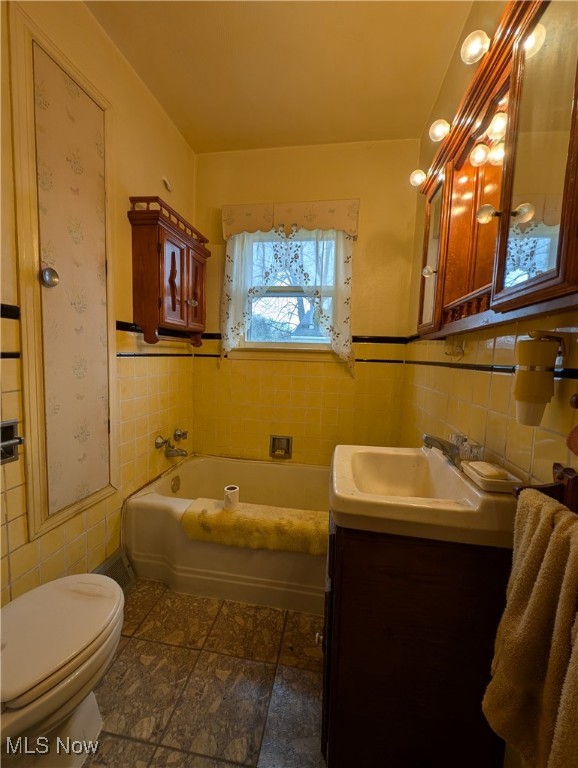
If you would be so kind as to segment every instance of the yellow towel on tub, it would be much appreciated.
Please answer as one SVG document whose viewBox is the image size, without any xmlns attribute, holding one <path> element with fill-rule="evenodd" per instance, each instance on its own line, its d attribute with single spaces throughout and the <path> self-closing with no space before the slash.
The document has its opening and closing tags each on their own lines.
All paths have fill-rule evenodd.
<svg viewBox="0 0 578 768">
<path fill-rule="evenodd" d="M 183 514 L 181 524 L 187 536 L 194 540 L 244 548 L 276 550 L 307 553 L 313 555 L 325 555 L 327 550 L 328 532 L 328 515 L 318 511 L 295 509 L 245 503 L 239 503 L 233 511 L 224 510 L 222 501 L 205 498 L 198 498 L 190 504 Z"/>
<path fill-rule="evenodd" d="M 578 765 L 578 516 L 559 503 L 532 489 L 521 491 L 516 515 L 512 569 L 507 590 L 507 601 L 497 634 L 491 681 L 483 698 L 483 711 L 492 729 L 516 750 L 524 768 L 568 768 Z"/>
</svg>

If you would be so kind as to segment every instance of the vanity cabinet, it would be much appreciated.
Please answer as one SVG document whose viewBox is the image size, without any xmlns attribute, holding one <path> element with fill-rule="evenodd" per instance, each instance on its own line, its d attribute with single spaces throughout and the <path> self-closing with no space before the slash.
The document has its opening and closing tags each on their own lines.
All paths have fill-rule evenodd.
<svg viewBox="0 0 578 768">
<path fill-rule="evenodd" d="M 427 198 L 418 328 L 421 335 L 435 338 L 578 306 L 578 5 L 531 0 L 508 3 L 487 53 L 483 57 L 455 115 L 450 132 L 439 147 L 421 189 Z M 436 271 L 428 269 L 432 208 L 430 204 L 434 190 L 439 190 L 441 217 L 436 226 L 440 234 Z M 426 283 L 435 281 L 435 288 L 427 288 Z M 503 129 L 495 130 L 502 117 Z M 427 304 L 433 296 L 433 308 Z"/>
<path fill-rule="evenodd" d="M 142 329 L 145 342 L 155 344 L 163 330 L 181 331 L 193 346 L 201 346 L 201 335 L 205 327 L 206 259 L 211 255 L 206 247 L 207 239 L 175 211 L 157 197 L 130 197 L 131 207 L 127 214 L 132 226 L 133 292 L 133 320 Z"/>
<path fill-rule="evenodd" d="M 489 680 L 496 630 L 504 607 L 506 587 L 511 565 L 511 550 L 360 531 L 336 526 L 331 522 L 324 635 L 323 749 L 328 768 L 382 768 L 386 766 L 406 768 L 502 768 L 504 744 L 490 729 L 480 707 Z"/>
</svg>

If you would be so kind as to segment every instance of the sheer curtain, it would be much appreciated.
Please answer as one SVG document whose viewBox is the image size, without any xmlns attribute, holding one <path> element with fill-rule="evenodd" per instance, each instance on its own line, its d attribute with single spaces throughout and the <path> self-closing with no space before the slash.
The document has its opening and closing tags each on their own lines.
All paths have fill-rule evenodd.
<svg viewBox="0 0 578 768">
<path fill-rule="evenodd" d="M 227 244 L 221 314 L 222 355 L 258 338 L 253 328 L 256 302 L 267 295 L 282 293 L 301 296 L 307 312 L 309 327 L 318 329 L 336 354 L 352 368 L 354 361 L 351 340 L 350 317 L 351 293 L 351 269 L 353 237 L 340 230 L 306 230 L 293 226 L 289 234 L 281 226 L 267 232 L 242 232 L 229 237 Z M 291 339 L 282 339 L 294 343 L 300 337 L 295 333 Z"/>
</svg>

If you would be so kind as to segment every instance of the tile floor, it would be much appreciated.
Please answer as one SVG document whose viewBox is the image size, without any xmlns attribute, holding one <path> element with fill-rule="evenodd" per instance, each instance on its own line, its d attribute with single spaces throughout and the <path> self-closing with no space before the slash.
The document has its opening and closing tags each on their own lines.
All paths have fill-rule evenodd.
<svg viewBox="0 0 578 768">
<path fill-rule="evenodd" d="M 320 753 L 322 654 L 314 643 L 315 633 L 322 630 L 322 617 L 258 606 L 174 593 L 158 582 L 138 581 L 126 596 L 123 634 L 115 660 L 95 692 L 104 722 L 98 753 L 85 763 L 85 768 L 227 768 L 240 765 L 261 768 L 321 768 L 326 765 Z"/>
</svg>

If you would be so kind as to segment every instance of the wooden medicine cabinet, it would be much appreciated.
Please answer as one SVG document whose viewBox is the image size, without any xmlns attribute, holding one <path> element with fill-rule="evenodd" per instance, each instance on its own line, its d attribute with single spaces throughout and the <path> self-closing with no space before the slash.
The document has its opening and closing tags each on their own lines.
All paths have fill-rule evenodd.
<svg viewBox="0 0 578 768">
<path fill-rule="evenodd" d="M 158 197 L 130 197 L 131 207 L 127 214 L 132 226 L 133 290 L 133 321 L 142 328 L 144 341 L 153 344 L 158 342 L 163 330 L 182 332 L 182 338 L 195 346 L 201 346 L 201 335 L 205 327 L 206 261 L 210 254 L 206 247 L 207 239 L 175 211 Z"/>
<path fill-rule="evenodd" d="M 418 329 L 421 335 L 435 338 L 517 319 L 566 309 L 578 305 L 578 140 L 577 113 L 578 7 L 577 3 L 531 1 L 508 3 L 494 38 L 463 98 L 450 131 L 437 152 L 420 191 L 427 196 Z M 439 234 L 436 269 L 432 270 L 431 224 Z"/>
</svg>

